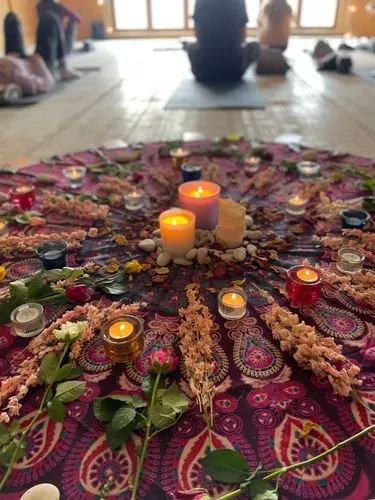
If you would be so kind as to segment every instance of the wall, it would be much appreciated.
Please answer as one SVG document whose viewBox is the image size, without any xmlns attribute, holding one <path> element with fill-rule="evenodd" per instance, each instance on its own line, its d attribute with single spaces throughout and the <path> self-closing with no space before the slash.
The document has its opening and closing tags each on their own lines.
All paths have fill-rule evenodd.
<svg viewBox="0 0 375 500">
<path fill-rule="evenodd" d="M 99 6 L 97 0 L 60 0 L 67 5 L 79 12 L 83 19 L 82 23 L 80 25 L 78 35 L 80 39 L 92 36 L 91 35 L 91 23 L 94 21 L 104 21 L 103 7 Z"/>
<path fill-rule="evenodd" d="M 356 36 L 375 36 L 375 16 L 367 12 L 365 8 L 369 0 L 351 0 L 351 10 L 354 12 L 349 11 L 348 22 L 348 29 L 347 31 L 352 33 Z"/>
</svg>

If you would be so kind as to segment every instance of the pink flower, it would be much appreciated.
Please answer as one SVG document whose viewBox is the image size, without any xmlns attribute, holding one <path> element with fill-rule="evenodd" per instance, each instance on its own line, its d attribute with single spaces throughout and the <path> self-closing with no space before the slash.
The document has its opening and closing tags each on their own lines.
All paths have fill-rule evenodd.
<svg viewBox="0 0 375 500">
<path fill-rule="evenodd" d="M 98 229 L 94 227 L 91 227 L 88 232 L 88 236 L 91 238 L 95 238 L 98 234 Z"/>
<path fill-rule="evenodd" d="M 77 303 L 84 303 L 89 301 L 94 294 L 95 292 L 93 289 L 85 285 L 72 285 L 66 289 L 66 297 L 71 301 Z"/>
<path fill-rule="evenodd" d="M 148 357 L 149 367 L 150 365 L 149 372 L 152 373 L 156 373 L 160 371 L 162 374 L 166 375 L 171 373 L 177 369 L 179 365 L 179 358 L 175 352 L 166 348 L 162 348 L 151 352 Z"/>
</svg>

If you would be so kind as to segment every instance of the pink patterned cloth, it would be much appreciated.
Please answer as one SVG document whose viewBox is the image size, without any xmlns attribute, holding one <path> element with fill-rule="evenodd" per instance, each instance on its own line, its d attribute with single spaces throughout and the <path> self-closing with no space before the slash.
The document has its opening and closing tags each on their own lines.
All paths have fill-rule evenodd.
<svg viewBox="0 0 375 500">
<path fill-rule="evenodd" d="M 54 77 L 48 69 L 43 60 L 39 55 L 33 55 L 26 59 L 15 56 L 8 56 L 0 58 L 0 86 L 4 85 L 13 84 L 19 85 L 22 89 L 23 95 L 28 96 L 38 95 L 39 94 L 48 92 L 55 87 Z"/>
</svg>

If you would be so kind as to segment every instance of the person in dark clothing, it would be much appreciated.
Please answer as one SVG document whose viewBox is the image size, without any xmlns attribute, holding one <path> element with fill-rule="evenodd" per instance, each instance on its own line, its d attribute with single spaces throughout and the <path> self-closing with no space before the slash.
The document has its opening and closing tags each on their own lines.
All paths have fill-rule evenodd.
<svg viewBox="0 0 375 500">
<path fill-rule="evenodd" d="M 192 71 L 198 81 L 205 82 L 230 82 L 239 81 L 249 66 L 259 58 L 260 52 L 259 44 L 255 42 L 249 43 L 245 42 L 248 18 L 245 4 L 245 0 L 197 0 L 194 16 L 197 42 L 185 45 L 191 64 Z"/>
<path fill-rule="evenodd" d="M 27 57 L 24 41 L 23 30 L 22 25 L 17 15 L 13 12 L 9 12 L 6 16 L 4 20 L 4 27 L 5 49 L 5 54 L 17 53 L 23 58 Z"/>
</svg>

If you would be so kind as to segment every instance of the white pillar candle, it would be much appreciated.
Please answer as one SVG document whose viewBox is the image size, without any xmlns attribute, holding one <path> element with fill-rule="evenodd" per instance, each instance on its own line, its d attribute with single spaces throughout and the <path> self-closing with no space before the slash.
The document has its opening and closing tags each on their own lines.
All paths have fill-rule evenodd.
<svg viewBox="0 0 375 500">
<path fill-rule="evenodd" d="M 195 238 L 195 227 L 196 219 L 194 213 L 186 210 L 178 209 L 172 209 L 162 213 L 159 218 L 161 235 L 164 250 L 170 253 L 173 257 L 184 256 L 190 249 L 194 248 Z"/>
<path fill-rule="evenodd" d="M 244 238 L 246 229 L 246 221 L 245 223 L 246 210 L 242 205 L 229 199 L 221 199 L 220 203 L 219 220 L 216 233 L 216 239 L 222 243 L 227 248 L 236 248 L 242 245 L 242 242 Z"/>
</svg>

